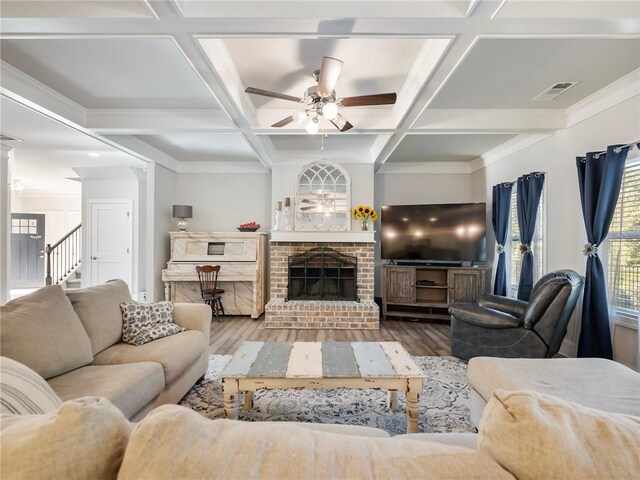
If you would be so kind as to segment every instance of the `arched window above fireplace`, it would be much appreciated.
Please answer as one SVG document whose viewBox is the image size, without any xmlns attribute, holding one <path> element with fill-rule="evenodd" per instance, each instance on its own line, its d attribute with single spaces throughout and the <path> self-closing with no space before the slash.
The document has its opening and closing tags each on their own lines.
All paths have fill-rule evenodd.
<svg viewBox="0 0 640 480">
<path fill-rule="evenodd" d="M 349 231 L 351 224 L 350 218 L 351 192 L 351 183 L 349 175 L 341 165 L 323 161 L 310 163 L 304 167 L 298 177 L 296 188 L 296 230 L 329 231 Z"/>
</svg>

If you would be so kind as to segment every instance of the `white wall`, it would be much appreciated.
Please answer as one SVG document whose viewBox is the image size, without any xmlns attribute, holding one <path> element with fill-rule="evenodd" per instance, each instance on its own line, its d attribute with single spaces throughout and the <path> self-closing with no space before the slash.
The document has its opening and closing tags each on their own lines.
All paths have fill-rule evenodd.
<svg viewBox="0 0 640 480">
<path fill-rule="evenodd" d="M 369 205 L 374 205 L 374 166 L 371 164 L 353 163 L 339 163 L 347 172 L 351 179 L 351 202 L 352 206 L 360 204 Z M 272 174 L 272 189 L 270 211 L 270 215 L 273 215 L 276 202 L 280 201 L 284 201 L 285 197 L 291 197 L 293 203 L 295 200 L 295 192 L 297 177 L 304 167 L 304 164 L 282 163 L 273 165 Z M 352 230 L 356 230 L 360 228 L 356 219 L 352 219 Z"/>
<path fill-rule="evenodd" d="M 147 301 L 155 301 L 164 300 L 164 286 L 161 280 L 161 271 L 167 267 L 167 262 L 170 257 L 170 242 L 168 232 L 177 230 L 172 214 L 172 206 L 175 202 L 177 182 L 177 176 L 174 172 L 156 164 L 149 167 L 147 178 L 147 200 L 148 204 L 147 213 L 147 224 L 148 232 L 153 232 L 152 238 L 147 240 L 147 245 L 151 247 L 147 249 Z"/>
<path fill-rule="evenodd" d="M 83 255 L 82 280 L 83 286 L 89 286 L 91 282 L 91 264 L 89 260 L 91 253 L 91 224 L 90 213 L 91 209 L 90 202 L 98 200 L 129 200 L 132 205 L 132 229 L 133 241 L 132 264 L 132 282 L 130 289 L 134 297 L 145 287 L 146 281 L 144 277 L 146 268 L 141 263 L 140 255 L 144 249 L 144 243 L 141 243 L 141 236 L 144 237 L 145 221 L 145 213 L 141 211 L 144 201 L 140 198 L 144 196 L 146 188 L 138 178 L 137 172 L 133 169 L 123 167 L 121 179 L 113 179 L 114 169 L 101 169 L 85 169 L 80 173 L 88 178 L 82 179 L 82 206 L 83 242 Z M 105 173 L 109 179 L 100 179 L 101 173 Z"/>
<path fill-rule="evenodd" d="M 395 172 L 391 173 L 376 173 L 375 178 L 375 207 L 379 212 L 382 205 L 404 205 L 438 203 L 464 203 L 473 201 L 471 182 L 471 175 L 466 173 L 410 173 Z M 375 294 L 379 297 L 382 293 L 380 246 L 379 231 L 376 235 L 376 243 Z M 376 231 L 380 230 L 379 220 L 376 224 Z"/>
<path fill-rule="evenodd" d="M 193 218 L 188 220 L 189 224 L 188 231 L 199 231 L 234 232 L 240 224 L 255 221 L 261 225 L 261 231 L 268 231 L 271 226 L 271 175 L 268 171 L 263 173 L 232 173 L 176 174 L 176 192 L 173 204 L 184 204 L 193 206 Z M 174 232 L 177 228 L 175 218 L 171 227 Z"/>
<path fill-rule="evenodd" d="M 45 214 L 45 244 L 52 244 L 56 242 L 72 229 L 76 227 L 81 221 L 82 200 L 81 195 L 65 196 L 37 195 L 12 194 L 12 213 L 24 213 Z"/>
<path fill-rule="evenodd" d="M 582 246 L 586 241 L 580 205 L 575 158 L 589 151 L 599 151 L 611 144 L 634 141 L 640 139 L 640 97 L 637 96 L 507 157 L 472 174 L 472 186 L 475 200 L 491 203 L 491 187 L 499 182 L 513 181 L 520 175 L 534 171 L 546 171 L 547 219 L 547 252 L 546 271 L 568 268 L 585 274 L 585 258 L 581 252 Z M 579 330 L 576 313 L 561 352 L 570 355 L 575 355 Z M 619 348 L 624 348 L 621 342 L 614 342 L 615 357 L 632 358 L 628 351 L 621 352 Z M 489 228 L 488 243 L 493 244 L 493 235 Z M 493 249 L 488 248 L 489 256 L 493 256 Z M 620 337 L 614 333 L 614 338 Z"/>
</svg>

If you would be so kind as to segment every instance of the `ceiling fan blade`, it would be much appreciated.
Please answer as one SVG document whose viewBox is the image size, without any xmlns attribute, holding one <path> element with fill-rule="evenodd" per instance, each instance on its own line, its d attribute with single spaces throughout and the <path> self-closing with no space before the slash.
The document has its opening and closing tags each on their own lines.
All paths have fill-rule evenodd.
<svg viewBox="0 0 640 480">
<path fill-rule="evenodd" d="M 318 78 L 317 92 L 322 96 L 330 96 L 334 90 L 339 76 L 343 66 L 343 61 L 330 57 L 325 56 L 322 60 L 321 66 Z"/>
<path fill-rule="evenodd" d="M 304 101 L 300 98 L 289 95 L 269 91 L 255 88 L 251 87 L 245 89 L 246 93 L 258 95 L 286 100 L 301 103 Z"/>
<path fill-rule="evenodd" d="M 384 93 L 382 94 L 366 95 L 343 98 L 339 100 L 339 104 L 344 107 L 368 106 L 379 105 L 395 104 L 397 97 L 396 93 Z"/>
<path fill-rule="evenodd" d="M 341 132 L 345 132 L 353 128 L 353 125 L 348 122 L 342 115 L 338 114 L 334 119 L 329 121 Z"/>
<path fill-rule="evenodd" d="M 278 122 L 273 124 L 272 127 L 276 127 L 277 128 L 282 127 L 291 123 L 294 121 L 294 117 L 293 116 L 289 116 Z"/>
</svg>

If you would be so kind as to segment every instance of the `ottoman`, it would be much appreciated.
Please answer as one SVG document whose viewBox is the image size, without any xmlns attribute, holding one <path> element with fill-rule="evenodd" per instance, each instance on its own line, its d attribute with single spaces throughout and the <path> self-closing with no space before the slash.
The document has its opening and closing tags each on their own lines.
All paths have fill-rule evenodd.
<svg viewBox="0 0 640 480">
<path fill-rule="evenodd" d="M 493 390 L 500 388 L 510 390 L 526 389 L 553 395 L 564 400 L 610 412 L 640 416 L 640 374 L 621 364 L 610 360 L 594 358 L 511 359 L 487 357 L 477 357 L 470 360 L 468 367 L 468 379 L 471 387 L 470 398 L 471 422 L 478 427 L 485 406 Z"/>
</svg>

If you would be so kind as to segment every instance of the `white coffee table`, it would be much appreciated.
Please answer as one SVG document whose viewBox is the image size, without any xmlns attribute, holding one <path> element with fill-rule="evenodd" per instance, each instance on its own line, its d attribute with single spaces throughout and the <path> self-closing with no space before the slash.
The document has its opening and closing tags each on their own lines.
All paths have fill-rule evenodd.
<svg viewBox="0 0 640 480">
<path fill-rule="evenodd" d="M 379 389 L 390 391 L 390 407 L 393 411 L 398 409 L 397 391 L 406 392 L 407 418 L 407 433 L 418 433 L 419 407 L 419 396 L 423 388 L 424 374 L 399 342 L 300 342 L 288 343 L 244 342 L 221 373 L 226 417 L 232 419 L 238 419 L 240 392 L 244 392 L 244 408 L 249 411 L 253 405 L 253 392 L 262 389 Z"/>
</svg>

